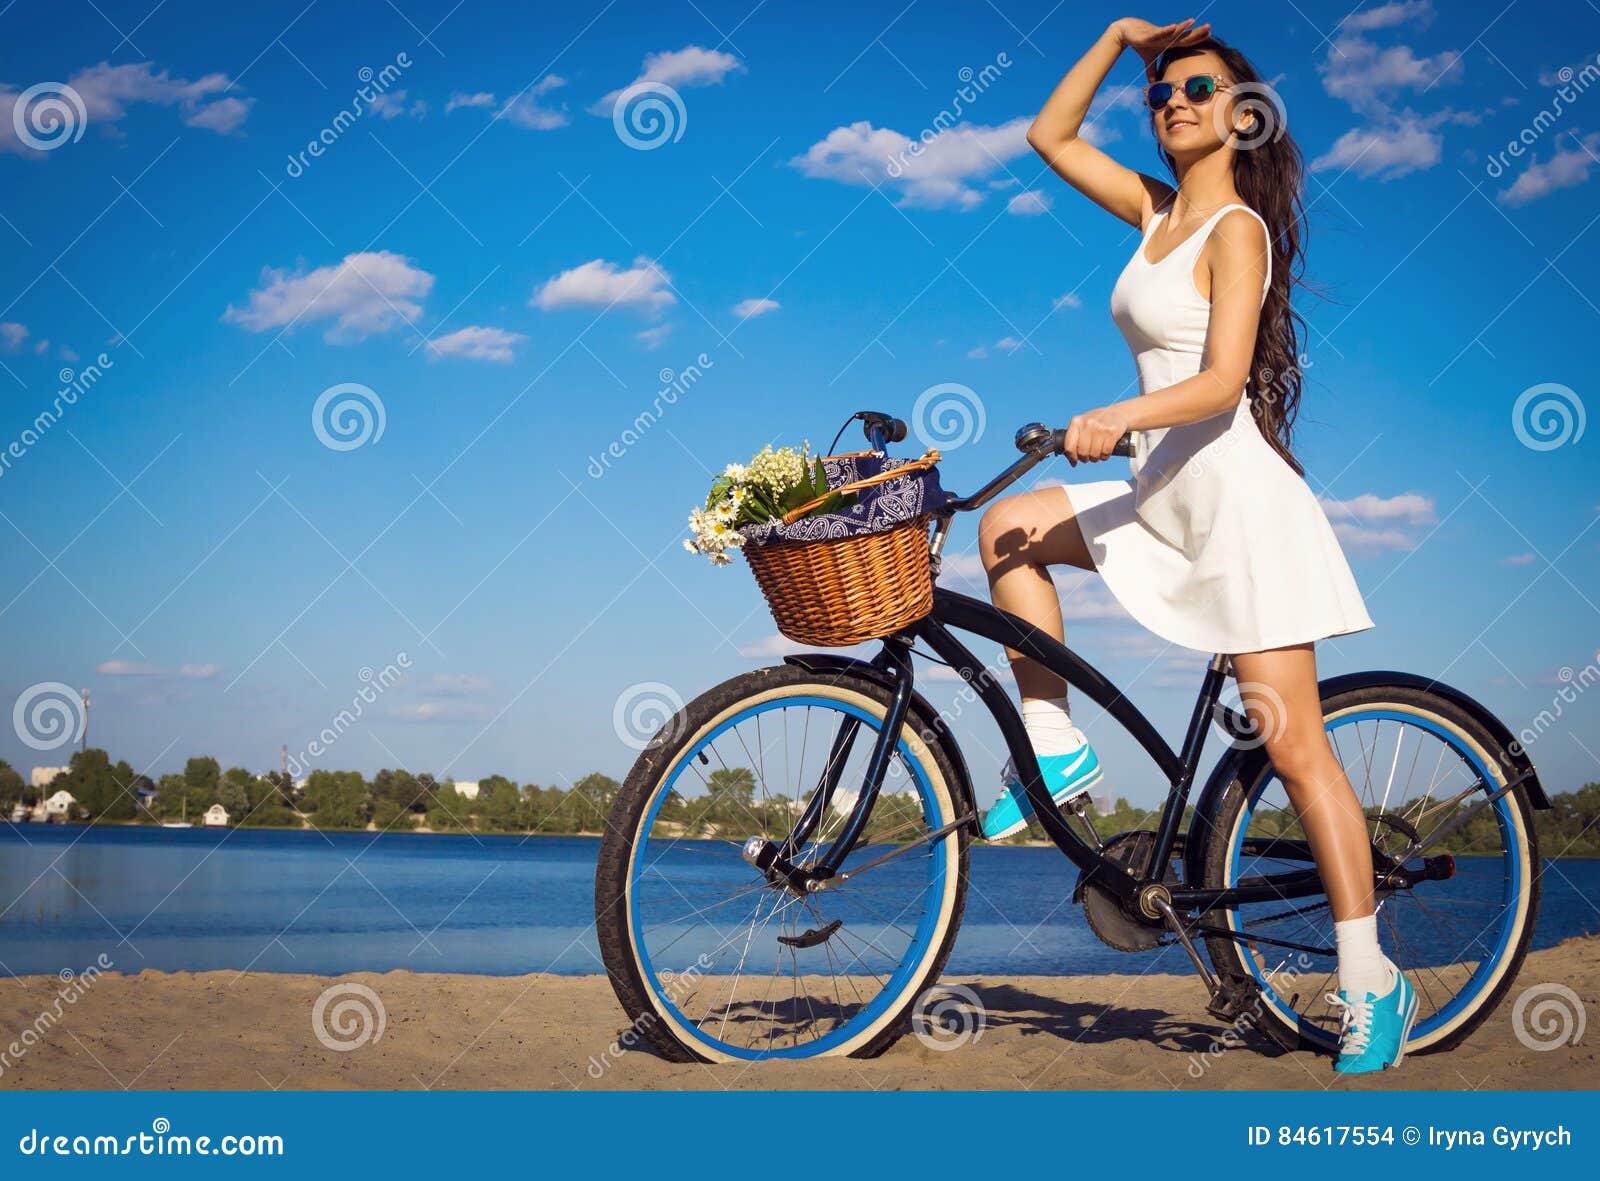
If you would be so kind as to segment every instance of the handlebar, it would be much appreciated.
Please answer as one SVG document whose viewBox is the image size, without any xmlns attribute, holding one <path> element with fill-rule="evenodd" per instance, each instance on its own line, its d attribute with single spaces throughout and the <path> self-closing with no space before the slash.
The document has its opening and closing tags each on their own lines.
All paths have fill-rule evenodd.
<svg viewBox="0 0 1600 1181">
<path fill-rule="evenodd" d="M 1022 457 L 972 495 L 965 497 L 950 497 L 940 515 L 947 518 L 955 513 L 975 510 L 983 507 L 1045 459 L 1063 454 L 1067 431 L 1063 429 L 1051 429 L 1037 422 L 1020 428 L 1015 437 L 1016 447 L 1023 453 Z M 1128 457 L 1133 456 L 1133 437 L 1131 433 L 1123 436 L 1113 448 L 1113 456 Z"/>
</svg>

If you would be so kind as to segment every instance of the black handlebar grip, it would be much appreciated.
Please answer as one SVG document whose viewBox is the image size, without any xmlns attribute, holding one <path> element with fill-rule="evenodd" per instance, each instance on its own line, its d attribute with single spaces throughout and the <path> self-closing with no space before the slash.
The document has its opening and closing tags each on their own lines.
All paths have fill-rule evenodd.
<svg viewBox="0 0 1600 1181">
<path fill-rule="evenodd" d="M 1134 454 L 1134 447 L 1133 434 L 1130 432 L 1123 435 L 1113 447 L 1112 455 L 1125 458 L 1132 458 Z M 1055 454 L 1063 454 L 1067 433 L 1066 429 L 1058 429 L 1051 434 L 1051 448 Z"/>
<path fill-rule="evenodd" d="M 891 421 L 887 429 L 886 436 L 887 442 L 896 443 L 904 441 L 908 434 L 908 425 L 904 420 L 896 418 Z"/>
</svg>

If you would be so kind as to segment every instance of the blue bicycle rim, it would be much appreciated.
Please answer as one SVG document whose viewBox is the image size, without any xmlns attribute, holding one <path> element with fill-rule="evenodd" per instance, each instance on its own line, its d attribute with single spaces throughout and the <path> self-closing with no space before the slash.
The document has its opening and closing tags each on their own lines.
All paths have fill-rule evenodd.
<svg viewBox="0 0 1600 1181">
<path fill-rule="evenodd" d="M 1416 1022 L 1408 1044 L 1425 1038 L 1454 1019 L 1487 989 L 1497 966 L 1507 953 L 1526 869 L 1512 816 L 1511 797 L 1503 796 L 1492 805 L 1504 846 L 1503 863 L 1509 863 L 1504 873 L 1502 899 L 1508 909 L 1491 954 L 1483 958 L 1471 977 L 1446 1005 Z M 1419 715 L 1395 710 L 1377 708 L 1356 711 L 1338 718 L 1327 727 L 1330 734 L 1343 726 L 1364 721 L 1392 720 L 1431 732 L 1470 767 L 1486 785 L 1499 781 L 1480 757 L 1461 742 L 1459 736 Z M 1296 1012 L 1275 993 L 1252 956 L 1240 956 L 1261 987 L 1263 997 L 1285 1020 L 1297 1025 L 1303 1037 L 1322 1042 L 1331 1041 L 1329 1032 Z M 1242 848 L 1255 807 L 1276 776 L 1268 774 L 1246 802 L 1235 830 L 1237 834 L 1230 852 L 1229 883 L 1238 881 Z"/>
<path fill-rule="evenodd" d="M 807 1058 L 821 1055 L 859 1035 L 882 1017 L 890 1005 L 900 1002 L 912 975 L 921 967 L 938 930 L 941 907 L 936 905 L 926 908 L 899 967 L 872 1001 L 838 1028 L 804 1045 L 758 1049 L 730 1044 L 706 1033 L 678 1009 L 671 996 L 662 987 L 643 936 L 644 922 L 637 903 L 642 862 L 637 844 L 630 865 L 630 929 L 645 982 L 659 1007 L 669 1012 L 678 1024 L 711 1049 L 731 1057 L 749 1060 L 773 1058 Z M 881 720 L 852 703 L 832 698 L 796 695 L 759 703 L 730 716 L 682 754 L 658 788 L 636 836 L 636 842 L 645 842 L 658 814 L 685 769 L 722 734 L 740 724 L 773 709 L 814 706 L 859 719 L 868 730 L 877 733 Z M 943 824 L 926 770 L 901 739 L 896 748 L 914 783 L 930 830 Z M 933 899 L 941 896 L 948 867 L 945 839 L 931 845 L 927 891 Z"/>
</svg>

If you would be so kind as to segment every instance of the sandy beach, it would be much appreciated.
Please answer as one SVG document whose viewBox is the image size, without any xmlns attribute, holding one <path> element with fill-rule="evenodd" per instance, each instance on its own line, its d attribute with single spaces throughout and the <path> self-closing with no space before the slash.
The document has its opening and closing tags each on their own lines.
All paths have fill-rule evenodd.
<svg viewBox="0 0 1600 1181">
<path fill-rule="evenodd" d="M 671 1065 L 647 1051 L 613 1048 L 626 1023 L 604 977 L 434 975 L 403 972 L 336 977 L 232 972 L 109 974 L 65 988 L 57 977 L 18 977 L 0 992 L 0 1026 L 12 1041 L 0 1050 L 0 1088 L 55 1089 L 961 1089 L 1590 1089 L 1600 1083 L 1600 1065 L 1591 1039 L 1549 1050 L 1533 1050 L 1515 1035 L 1512 1006 L 1522 990 L 1549 982 L 1573 989 L 1588 1011 L 1600 1007 L 1600 939 L 1590 937 L 1531 954 L 1509 998 L 1465 1044 L 1452 1052 L 1409 1058 L 1401 1070 L 1354 1081 L 1335 1077 L 1327 1060 L 1308 1053 L 1280 1053 L 1257 1034 L 1218 1054 L 1224 1027 L 1206 1015 L 1199 983 L 1185 976 L 955 977 L 945 982 L 971 987 L 987 1014 L 982 1032 L 951 1049 L 937 1049 L 908 1034 L 880 1059 L 726 1066 Z M 324 1029 L 360 1045 L 340 1051 L 319 1040 L 312 1017 L 319 998 L 337 986 L 322 1014 Z M 374 994 L 382 1005 L 382 1029 L 337 1011 L 341 999 L 375 1014 Z"/>
</svg>

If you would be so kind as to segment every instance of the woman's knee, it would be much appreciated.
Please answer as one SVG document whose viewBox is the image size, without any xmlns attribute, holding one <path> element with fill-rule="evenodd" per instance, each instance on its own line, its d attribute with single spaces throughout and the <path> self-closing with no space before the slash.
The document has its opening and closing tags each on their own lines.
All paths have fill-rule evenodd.
<svg viewBox="0 0 1600 1181">
<path fill-rule="evenodd" d="M 1300 725 L 1280 722 L 1275 728 L 1269 728 L 1265 745 L 1266 752 L 1280 778 L 1293 783 L 1311 782 L 1322 777 L 1323 773 L 1331 770 L 1335 760 L 1319 718 L 1316 725 Z"/>
<path fill-rule="evenodd" d="M 1031 537 L 1027 511 L 1016 496 L 997 501 L 984 511 L 980 521 L 979 534 L 979 550 L 985 569 L 992 570 L 1004 560 L 1029 562 L 1027 554 Z"/>
</svg>

